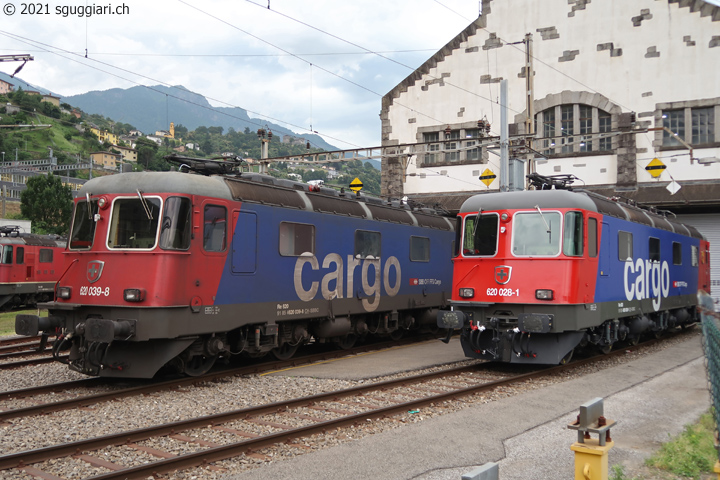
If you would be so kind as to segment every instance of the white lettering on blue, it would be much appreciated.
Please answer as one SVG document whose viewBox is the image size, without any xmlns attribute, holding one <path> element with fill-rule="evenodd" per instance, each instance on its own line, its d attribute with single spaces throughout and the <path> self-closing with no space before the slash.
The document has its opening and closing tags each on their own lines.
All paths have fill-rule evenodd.
<svg viewBox="0 0 720 480">
<path fill-rule="evenodd" d="M 320 271 L 320 263 L 316 257 L 308 254 L 299 256 L 294 269 L 294 285 L 296 293 L 299 299 L 306 302 L 314 299 L 319 291 L 323 299 L 329 300 L 354 296 L 354 275 L 357 267 L 361 267 L 361 287 L 364 294 L 362 301 L 363 308 L 369 312 L 375 311 L 379 305 L 382 286 L 388 296 L 394 296 L 398 294 L 401 286 L 401 268 L 400 263 L 396 257 L 390 256 L 383 266 L 381 259 L 369 256 L 364 259 L 356 258 L 351 255 L 347 255 L 347 266 L 345 266 L 342 257 L 335 253 L 330 253 L 322 260 L 322 269 L 327 271 L 320 282 L 314 281 L 303 283 L 307 270 Z M 391 277 L 390 272 L 394 269 L 395 273 L 394 281 L 391 285 Z"/>
<path fill-rule="evenodd" d="M 659 310 L 662 298 L 667 298 L 669 294 L 670 284 L 669 264 L 665 261 L 662 262 L 638 259 L 635 262 L 629 261 L 625 263 L 624 272 L 624 288 L 625 296 L 628 301 L 635 300 L 652 299 L 652 305 L 655 311 Z"/>
</svg>

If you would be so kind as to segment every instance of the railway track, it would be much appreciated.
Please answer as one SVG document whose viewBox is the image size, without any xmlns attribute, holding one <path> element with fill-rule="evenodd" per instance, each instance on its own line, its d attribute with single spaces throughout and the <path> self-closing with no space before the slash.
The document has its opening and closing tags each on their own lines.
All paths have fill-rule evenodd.
<svg viewBox="0 0 720 480">
<path fill-rule="evenodd" d="M 176 378 L 164 381 L 137 381 L 138 385 L 119 389 L 111 387 L 114 379 L 97 378 L 97 377 L 4 392 L 0 392 L 0 423 L 15 418 L 44 414 L 106 402 L 124 398 L 180 388 L 196 384 L 234 376 L 257 374 L 349 356 L 371 351 L 386 349 L 394 346 L 409 345 L 431 339 L 435 340 L 436 336 L 424 336 L 405 339 L 398 341 L 373 343 L 346 350 L 335 350 L 298 357 L 282 361 L 267 361 L 245 366 L 214 371 L 201 376 Z M 6 408 L 4 404 L 18 399 L 35 404 L 22 408 Z M 93 388 L 103 389 L 98 393 L 86 394 L 82 392 L 78 395 L 75 391 L 92 389 Z M 54 396 L 52 402 L 37 401 L 36 399 L 50 395 Z M 62 396 L 68 397 L 60 400 L 56 399 Z M 27 360 L 30 365 L 34 360 Z"/>
<path fill-rule="evenodd" d="M 262 448 L 283 442 L 301 449 L 312 448 L 313 436 L 382 417 L 389 417 L 414 411 L 423 407 L 528 381 L 541 377 L 555 375 L 577 367 L 625 354 L 625 349 L 610 354 L 578 360 L 566 365 L 513 375 L 489 381 L 485 370 L 489 364 L 477 364 L 376 383 L 362 385 L 336 391 L 209 415 L 67 443 L 59 444 L 33 450 L 18 452 L 0 457 L 0 469 L 10 471 L 17 469 L 42 478 L 54 478 L 52 471 L 61 462 L 82 462 L 95 468 L 94 480 L 146 478 L 200 466 L 220 469 L 212 463 L 238 456 L 262 456 Z M 122 463 L 113 453 L 122 449 Z M 651 345 L 653 341 L 644 343 L 639 349 Z"/>
<path fill-rule="evenodd" d="M 51 345 L 49 337 L 45 336 L 38 336 L 34 337 L 4 338 L 0 339 L 0 370 L 5 370 L 24 367 L 25 366 L 52 362 L 51 351 Z M 11 359 L 28 357 L 32 356 L 35 358 L 13 361 Z"/>
</svg>

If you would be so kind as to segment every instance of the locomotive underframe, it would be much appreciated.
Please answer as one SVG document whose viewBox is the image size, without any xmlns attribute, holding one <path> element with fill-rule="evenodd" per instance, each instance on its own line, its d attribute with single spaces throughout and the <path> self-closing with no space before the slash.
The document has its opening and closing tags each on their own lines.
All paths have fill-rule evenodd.
<svg viewBox="0 0 720 480">
<path fill-rule="evenodd" d="M 31 315 L 18 316 L 16 331 L 24 335 L 34 335 L 41 331 L 63 330 L 54 352 L 70 349 L 68 362 L 71 369 L 93 376 L 151 378 L 165 365 L 189 374 L 200 374 L 210 368 L 216 359 L 242 353 L 254 358 L 275 350 L 279 357 L 292 355 L 297 346 L 310 342 L 334 342 L 342 348 L 351 347 L 355 340 L 369 334 L 396 337 L 408 330 L 435 330 L 437 310 L 430 306 L 447 304 L 443 293 L 402 296 L 382 299 L 382 311 L 368 312 L 362 308 L 362 298 L 304 301 L 302 313 L 295 313 L 292 318 L 277 320 L 278 304 L 254 304 L 165 307 L 96 306 L 51 302 L 40 305 L 50 311 L 47 319 Z"/>
<path fill-rule="evenodd" d="M 9 283 L 4 284 L 0 290 L 0 310 L 9 310 L 16 307 L 23 306 L 33 306 L 40 302 L 45 302 L 49 300 L 54 296 L 55 282 L 31 282 Z"/>
<path fill-rule="evenodd" d="M 667 329 L 692 323 L 697 320 L 694 295 L 682 295 L 662 299 L 662 310 L 653 311 L 652 299 L 572 305 L 534 304 L 481 304 L 470 302 L 453 302 L 454 310 L 464 313 L 464 323 L 461 330 L 461 343 L 467 357 L 512 363 L 561 364 L 568 360 L 577 346 L 591 345 L 604 352 L 609 351 L 615 342 L 624 341 L 634 343 L 644 334 L 658 335 Z M 446 326 L 439 321 L 440 328 Z"/>
</svg>

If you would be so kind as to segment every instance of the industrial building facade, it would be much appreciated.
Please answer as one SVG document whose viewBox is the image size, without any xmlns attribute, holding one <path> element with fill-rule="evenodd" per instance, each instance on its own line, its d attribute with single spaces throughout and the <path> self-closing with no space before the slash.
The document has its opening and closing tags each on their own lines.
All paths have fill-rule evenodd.
<svg viewBox="0 0 720 480">
<path fill-rule="evenodd" d="M 618 196 L 666 210 L 697 225 L 714 245 L 711 250 L 712 279 L 716 298 L 720 292 L 720 7 L 702 0 L 482 0 L 481 15 L 383 98 L 381 114 L 383 146 L 425 142 L 424 150 L 382 159 L 382 195 L 399 198 L 405 195 L 427 204 L 441 203 L 453 212 L 472 194 L 500 190 L 499 136 L 501 113 L 500 84 L 507 84 L 506 114 L 508 121 L 510 157 L 521 178 L 534 171 L 542 175 L 571 175 L 577 178 L 572 187 L 585 188 L 611 197 Z"/>
</svg>

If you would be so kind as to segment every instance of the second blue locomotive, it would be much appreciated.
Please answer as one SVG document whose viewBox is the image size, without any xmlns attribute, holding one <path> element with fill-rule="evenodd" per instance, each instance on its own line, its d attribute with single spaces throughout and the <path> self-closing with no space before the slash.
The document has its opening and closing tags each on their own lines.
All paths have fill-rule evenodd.
<svg viewBox="0 0 720 480">
<path fill-rule="evenodd" d="M 619 341 L 636 343 L 642 334 L 658 335 L 671 328 L 696 322 L 697 290 L 710 291 L 709 244 L 697 230 L 654 212 L 631 205 L 619 199 L 610 199 L 587 192 L 560 188 L 475 195 L 465 202 L 458 217 L 451 311 L 440 312 L 438 323 L 441 327 L 461 330 L 461 342 L 466 356 L 511 363 L 555 364 L 568 362 L 577 346 L 593 346 L 606 353 Z"/>
</svg>

